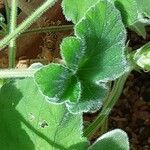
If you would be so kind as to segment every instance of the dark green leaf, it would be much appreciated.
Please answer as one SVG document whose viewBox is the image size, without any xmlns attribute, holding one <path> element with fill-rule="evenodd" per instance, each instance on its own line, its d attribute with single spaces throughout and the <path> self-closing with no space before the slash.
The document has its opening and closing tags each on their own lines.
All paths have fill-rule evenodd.
<svg viewBox="0 0 150 150">
<path fill-rule="evenodd" d="M 104 98 L 107 94 L 108 90 L 101 85 L 98 85 L 94 83 L 83 82 L 83 84 L 81 81 L 81 90 L 82 92 L 81 96 L 80 101 L 75 104 L 72 104 L 68 103 L 67 106 L 70 112 L 75 113 L 84 112 L 82 111 L 87 112 L 94 112 L 96 111 L 101 107 L 104 100 Z"/>
<path fill-rule="evenodd" d="M 37 83 L 40 89 L 43 93 L 45 95 L 49 97 L 51 102 L 56 102 L 60 103 L 65 101 L 76 102 L 78 101 L 80 97 L 80 93 L 81 89 L 80 87 L 80 83 L 77 78 L 73 74 L 70 70 L 61 65 L 57 64 L 51 64 L 49 65 L 44 67 L 38 70 L 35 74 L 35 80 Z"/>
</svg>

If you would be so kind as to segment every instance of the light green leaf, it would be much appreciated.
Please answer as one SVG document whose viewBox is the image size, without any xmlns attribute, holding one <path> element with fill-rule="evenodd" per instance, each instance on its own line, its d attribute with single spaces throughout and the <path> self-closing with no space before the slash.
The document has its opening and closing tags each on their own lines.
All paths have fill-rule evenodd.
<svg viewBox="0 0 150 150">
<path fill-rule="evenodd" d="M 129 144 L 127 134 L 123 131 L 119 129 L 118 129 L 108 132 L 100 137 L 88 150 L 129 150 Z"/>
<path fill-rule="evenodd" d="M 143 13 L 146 17 L 150 18 L 150 1 L 148 0 L 136 0 L 137 3 L 139 8 L 140 8 L 142 14 Z"/>
<path fill-rule="evenodd" d="M 84 44 L 85 42 L 86 48 L 84 53 L 84 57 L 83 57 L 78 70 L 78 75 L 80 80 L 91 80 L 95 82 L 98 81 L 103 80 L 107 81 L 108 80 L 113 80 L 117 78 L 125 72 L 127 68 L 127 64 L 126 59 L 124 53 L 125 49 L 126 35 L 125 29 L 121 19 L 120 13 L 118 11 L 113 5 L 113 4 L 107 1 L 101 1 L 89 9 L 84 18 L 75 26 L 75 30 L 76 36 L 81 38 Z"/>
<path fill-rule="evenodd" d="M 80 97 L 80 93 L 81 89 L 80 87 L 80 83 L 77 78 L 73 74 L 70 70 L 61 65 L 51 63 L 53 64 L 51 64 L 40 69 L 35 73 L 35 80 L 43 94 L 49 97 L 49 99 L 51 102 L 60 103 L 67 101 L 73 102 L 77 102 L 78 101 Z"/>
<path fill-rule="evenodd" d="M 62 150 L 75 149 L 80 150 L 87 149 L 87 140 L 82 137 L 82 114 L 74 115 L 70 114 L 66 109 L 64 105 L 57 105 L 49 104 L 46 100 L 44 96 L 39 92 L 37 87 L 35 83 L 34 83 L 32 79 L 24 79 L 22 80 L 18 80 L 14 82 L 10 82 L 4 85 L 0 90 L 0 148 L 3 150 L 52 150 L 50 149 L 57 150 Z"/>
<path fill-rule="evenodd" d="M 71 21 L 75 24 L 83 17 L 88 9 L 95 4 L 98 0 L 63 0 L 62 4 L 63 12 L 64 13 L 66 18 L 67 18 L 67 20 Z"/>
<path fill-rule="evenodd" d="M 94 112 L 98 110 L 100 107 L 101 109 L 102 104 L 104 100 L 104 98 L 107 94 L 108 90 L 101 85 L 98 85 L 94 83 L 83 82 L 83 84 L 81 81 L 81 89 L 82 93 L 81 96 L 80 101 L 75 104 L 73 104 L 67 103 L 67 106 L 69 110 L 71 113 L 88 112 Z"/>
<path fill-rule="evenodd" d="M 137 50 L 133 57 L 134 61 L 136 64 L 137 65 L 142 69 L 146 71 L 150 71 L 150 42 L 144 45 L 144 46 Z"/>
</svg>

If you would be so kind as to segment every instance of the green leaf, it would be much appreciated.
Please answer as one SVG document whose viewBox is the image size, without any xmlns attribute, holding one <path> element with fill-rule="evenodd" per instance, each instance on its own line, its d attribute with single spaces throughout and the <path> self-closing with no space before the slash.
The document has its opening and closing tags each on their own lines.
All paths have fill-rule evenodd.
<svg viewBox="0 0 150 150">
<path fill-rule="evenodd" d="M 139 15 L 138 17 L 139 14 L 137 13 L 139 13 L 138 6 L 136 2 L 136 0 L 113 0 L 115 4 L 115 6 L 119 9 L 122 16 L 122 19 L 125 24 L 125 25 L 129 26 L 134 24 L 138 19 Z"/>
<path fill-rule="evenodd" d="M 117 78 L 123 74 L 127 69 L 127 62 L 124 54 L 125 48 L 126 36 L 126 32 L 123 24 L 121 18 L 120 14 L 117 9 L 113 6 L 113 4 L 107 1 L 101 1 L 98 3 L 96 3 L 96 5 L 92 7 L 88 11 L 84 17 L 75 27 L 75 33 L 77 37 L 79 37 L 86 46 L 84 54 L 84 58 L 83 56 L 78 71 L 78 76 L 80 80 L 91 80 L 95 82 L 98 81 L 104 81 L 113 80 Z"/>
<path fill-rule="evenodd" d="M 123 131 L 119 129 L 118 129 L 108 132 L 100 137 L 89 149 L 90 150 L 129 150 L 129 144 L 127 134 Z"/>
<path fill-rule="evenodd" d="M 75 33 L 76 37 L 69 37 L 63 40 L 61 47 L 61 55 L 66 66 L 66 69 L 63 65 L 54 64 L 44 67 L 38 71 L 35 75 L 35 79 L 40 89 L 44 95 L 48 96 L 50 101 L 58 103 L 67 101 L 67 106 L 69 110 L 73 113 L 92 111 L 99 109 L 106 95 L 107 90 L 100 85 L 101 81 L 105 82 L 110 80 L 114 80 L 120 76 L 126 71 L 128 67 L 124 52 L 125 50 L 126 34 L 124 26 L 121 19 L 121 16 L 117 10 L 112 3 L 105 1 L 100 1 L 94 5 L 88 10 L 83 18 L 75 26 Z"/>
<path fill-rule="evenodd" d="M 120 10 L 121 16 L 122 14 L 122 19 L 125 25 L 130 28 L 130 29 L 134 31 L 141 36 L 143 36 L 143 38 L 146 38 L 146 34 L 145 27 L 146 25 L 150 24 L 150 23 L 147 19 L 142 16 L 142 12 L 139 7 L 141 4 L 139 3 L 142 3 L 142 0 L 113 0 L 118 10 Z"/>
<path fill-rule="evenodd" d="M 81 63 L 80 61 L 84 55 L 85 46 L 83 44 L 79 38 L 73 37 L 68 37 L 66 38 L 65 38 L 61 44 L 61 55 L 63 59 L 66 66 L 74 72 L 76 72 L 78 69 L 80 63 Z"/>
<path fill-rule="evenodd" d="M 66 18 L 67 18 L 67 20 L 71 21 L 75 24 L 80 21 L 80 20 L 85 14 L 88 9 L 95 4 L 98 0 L 63 0 L 62 4 L 63 12 L 64 13 Z"/>
<path fill-rule="evenodd" d="M 148 0 L 136 0 L 137 3 L 141 11 L 146 17 L 150 18 L 150 1 Z"/>
<path fill-rule="evenodd" d="M 81 90 L 82 92 L 81 96 L 80 101 L 75 104 L 73 104 L 67 103 L 67 106 L 69 110 L 71 113 L 88 112 L 94 112 L 101 108 L 102 104 L 103 104 L 104 98 L 107 94 L 108 91 L 105 86 L 104 88 L 102 85 L 98 85 L 94 83 L 85 82 L 81 82 Z"/>
<path fill-rule="evenodd" d="M 86 139 L 82 137 L 82 114 L 74 115 L 70 114 L 66 109 L 65 105 L 57 105 L 49 104 L 44 96 L 39 92 L 37 87 L 35 83 L 34 83 L 32 79 L 24 79 L 22 80 L 16 80 L 14 83 L 13 81 L 6 84 L 0 89 L 0 148 L 3 150 L 51 150 L 49 149 L 60 150 L 75 149 L 80 150 L 87 149 L 88 144 Z"/>
<path fill-rule="evenodd" d="M 51 63 L 53 64 L 51 64 L 40 69 L 35 73 L 35 81 L 36 81 L 38 85 L 40 90 L 42 91 L 44 95 L 48 96 L 50 101 L 52 102 L 59 103 L 66 102 L 64 101 L 76 102 L 78 101 L 80 97 L 80 93 L 81 89 L 80 87 L 80 83 L 77 78 L 73 74 L 70 70 L 61 65 Z"/>
</svg>

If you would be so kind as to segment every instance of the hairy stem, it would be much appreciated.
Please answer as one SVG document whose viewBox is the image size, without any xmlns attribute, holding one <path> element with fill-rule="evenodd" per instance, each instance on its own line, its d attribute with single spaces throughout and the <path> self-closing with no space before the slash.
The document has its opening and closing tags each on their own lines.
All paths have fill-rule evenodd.
<svg viewBox="0 0 150 150">
<path fill-rule="evenodd" d="M 11 23 L 10 22 L 10 9 L 8 4 L 8 0 L 4 0 L 4 3 L 6 12 L 7 24 Z"/>
<path fill-rule="evenodd" d="M 15 39 L 23 32 L 29 27 L 31 26 L 31 24 L 35 22 L 46 10 L 54 5 L 57 0 L 48 0 L 46 1 L 37 9 L 31 14 L 33 15 L 31 15 L 16 28 L 13 32 L 8 34 L 5 38 L 0 41 L 0 49 L 1 49 L 7 46 L 7 44 L 11 41 L 9 40 Z"/>
<path fill-rule="evenodd" d="M 17 20 L 17 4 L 18 0 L 12 0 L 11 8 L 11 12 L 10 25 L 9 32 L 10 34 L 13 33 L 16 28 Z M 15 58 L 16 52 L 16 41 L 17 40 L 13 39 L 10 41 L 9 48 L 9 68 L 14 68 L 15 66 L 15 60 L 16 56 Z"/>
<path fill-rule="evenodd" d="M 61 25 L 59 26 L 53 26 L 47 27 L 37 28 L 29 30 L 26 31 L 21 34 L 24 34 L 37 33 L 41 33 L 54 32 L 58 32 L 62 31 L 73 30 L 73 25 Z"/>
<path fill-rule="evenodd" d="M 22 78 L 29 77 L 33 77 L 35 72 L 38 70 L 36 69 L 1 69 L 0 72 L 0 79 L 4 79 L 5 78 L 7 79 L 12 78 Z"/>
<path fill-rule="evenodd" d="M 96 132 L 98 128 L 102 126 L 106 118 L 107 118 L 113 107 L 116 103 L 120 96 L 122 92 L 124 85 L 129 74 L 130 73 L 127 73 L 125 74 L 117 80 L 115 82 L 112 90 L 106 101 L 106 103 L 102 109 L 102 110 L 98 116 L 91 125 L 84 130 L 84 136 L 89 137 L 89 138 Z"/>
</svg>

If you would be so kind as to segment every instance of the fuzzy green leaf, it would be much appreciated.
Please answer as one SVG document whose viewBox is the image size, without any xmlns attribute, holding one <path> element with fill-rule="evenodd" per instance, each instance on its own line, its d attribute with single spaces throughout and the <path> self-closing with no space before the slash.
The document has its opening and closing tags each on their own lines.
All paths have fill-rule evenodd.
<svg viewBox="0 0 150 150">
<path fill-rule="evenodd" d="M 65 38 L 61 44 L 61 55 L 64 61 L 66 66 L 70 69 L 75 72 L 78 70 L 78 67 L 81 62 L 80 61 L 81 59 L 84 55 L 84 50 L 85 48 L 83 44 L 80 39 L 79 39 L 75 37 L 69 37 Z"/>
<path fill-rule="evenodd" d="M 123 131 L 119 129 L 118 129 L 108 132 L 100 137 L 88 150 L 129 150 L 129 144 L 127 134 Z"/>
<path fill-rule="evenodd" d="M 35 80 L 40 88 L 44 95 L 48 96 L 51 102 L 66 102 L 69 110 L 74 113 L 81 112 L 94 111 L 100 108 L 103 99 L 105 98 L 107 90 L 100 86 L 97 85 L 102 81 L 114 80 L 124 73 L 127 69 L 128 66 L 124 54 L 125 48 L 126 34 L 124 26 L 121 19 L 121 16 L 118 11 L 113 5 L 113 4 L 107 1 L 101 1 L 97 3 L 87 11 L 83 19 L 80 20 L 75 27 L 75 33 L 76 37 L 69 37 L 63 40 L 61 47 L 61 55 L 65 63 L 66 67 L 57 64 L 53 64 L 43 68 L 38 71 L 35 75 Z M 73 105 L 72 102 L 76 102 Z"/>
<path fill-rule="evenodd" d="M 75 26 L 75 30 L 76 36 L 81 38 L 82 42 L 85 43 L 86 47 L 84 51 L 84 57 L 82 57 L 82 60 L 79 67 L 78 72 L 79 79 L 84 80 L 91 80 L 95 82 L 97 81 L 106 80 L 104 81 L 110 80 L 114 80 L 125 72 L 127 68 L 127 64 L 124 53 L 125 49 L 126 34 L 124 26 L 122 22 L 120 14 L 117 9 L 113 6 L 113 4 L 107 1 L 101 1 L 89 9 L 84 18 Z"/>
<path fill-rule="evenodd" d="M 130 29 L 134 31 L 141 36 L 143 36 L 143 38 L 146 38 L 146 34 L 145 27 L 146 25 L 150 24 L 150 21 L 149 21 L 142 16 L 142 12 L 143 13 L 140 9 L 141 9 L 141 5 L 143 5 L 140 3 L 143 3 L 143 0 L 113 0 L 115 4 L 115 5 L 118 9 L 118 11 L 119 9 L 122 16 L 122 19 L 125 25 L 130 28 Z"/>
<path fill-rule="evenodd" d="M 80 150 L 87 149 L 88 144 L 86 139 L 82 137 L 82 114 L 74 115 L 70 114 L 66 109 L 65 105 L 57 105 L 49 104 L 44 96 L 38 90 L 36 85 L 32 79 L 24 79 L 22 80 L 18 80 L 14 82 L 10 82 L 4 85 L 0 90 L 0 148 L 3 150 L 49 150 L 51 149 L 56 150 L 60 150 L 75 149 Z"/>
<path fill-rule="evenodd" d="M 150 18 L 150 1 L 148 0 L 136 0 L 137 3 L 141 11 L 146 17 Z"/>
<path fill-rule="evenodd" d="M 98 85 L 94 83 L 85 82 L 81 82 L 81 92 L 82 90 L 80 101 L 75 104 L 73 104 L 67 103 L 67 106 L 70 112 L 74 113 L 85 112 L 94 112 L 96 111 L 101 107 L 104 100 L 104 98 L 107 94 L 108 90 L 101 85 Z"/>
<path fill-rule="evenodd" d="M 75 24 L 83 17 L 88 9 L 95 4 L 98 0 L 63 0 L 62 4 L 63 12 L 64 13 L 66 18 L 67 18 L 67 20 L 71 21 Z"/>
<path fill-rule="evenodd" d="M 44 95 L 48 96 L 50 98 L 49 100 L 56 103 L 61 103 L 65 101 L 76 102 L 78 101 L 80 97 L 80 93 L 81 89 L 80 86 L 80 82 L 78 82 L 78 79 L 73 74 L 70 70 L 61 65 L 57 64 L 51 64 L 49 65 L 44 67 L 38 70 L 35 74 L 35 81 L 36 81 L 38 85 L 40 90 L 42 91 Z"/>
<path fill-rule="evenodd" d="M 122 19 L 125 24 L 125 25 L 129 26 L 134 24 L 138 19 L 139 15 L 138 17 L 139 14 L 137 13 L 139 13 L 138 8 L 138 4 L 137 6 L 136 0 L 113 0 L 115 4 L 115 6 L 119 9 L 122 16 Z"/>
</svg>

